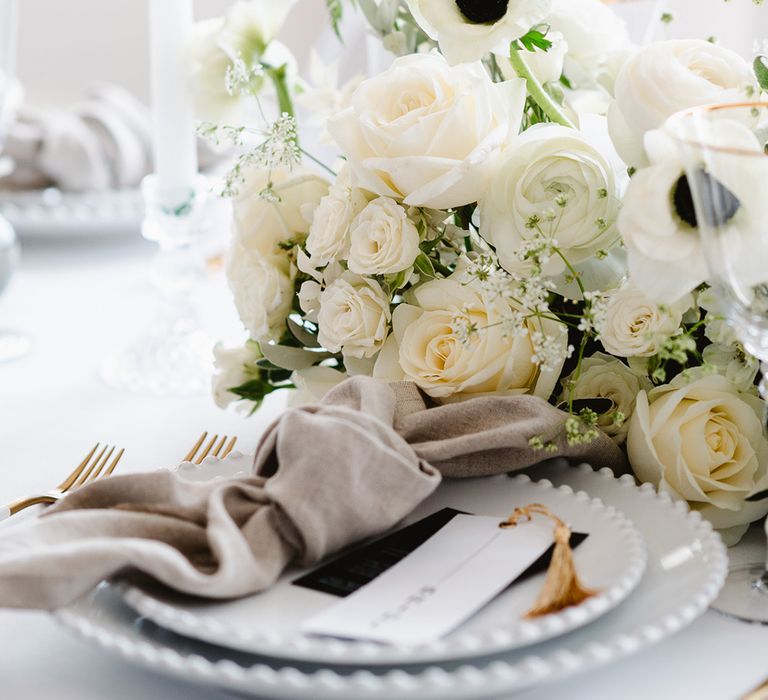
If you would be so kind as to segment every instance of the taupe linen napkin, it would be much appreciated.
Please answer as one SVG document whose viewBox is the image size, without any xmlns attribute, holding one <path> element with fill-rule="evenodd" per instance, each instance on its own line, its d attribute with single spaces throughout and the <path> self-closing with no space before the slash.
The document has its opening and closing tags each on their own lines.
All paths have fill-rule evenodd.
<svg viewBox="0 0 768 700">
<path fill-rule="evenodd" d="M 527 445 L 531 435 L 555 436 L 561 429 L 564 415 L 544 402 L 531 397 L 488 397 L 432 409 L 412 383 L 387 384 L 357 376 L 334 389 L 321 404 L 287 411 L 271 425 L 256 452 L 253 477 L 204 483 L 188 482 L 172 473 L 160 472 L 114 477 L 77 490 L 39 518 L 0 530 L 0 606 L 55 608 L 73 601 L 103 579 L 122 572 L 138 570 L 179 591 L 211 598 L 226 598 L 253 593 L 271 586 L 291 561 L 310 564 L 354 542 L 381 533 L 401 520 L 438 486 L 441 471 L 448 476 L 476 476 L 511 471 L 536 463 L 542 457 Z M 577 451 L 563 449 L 562 453 L 612 467 L 621 464 L 621 453 L 607 437 Z"/>
</svg>

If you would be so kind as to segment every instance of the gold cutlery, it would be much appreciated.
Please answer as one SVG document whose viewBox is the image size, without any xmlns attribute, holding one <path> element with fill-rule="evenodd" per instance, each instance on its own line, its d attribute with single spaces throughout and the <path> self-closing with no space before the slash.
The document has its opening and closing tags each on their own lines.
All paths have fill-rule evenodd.
<svg viewBox="0 0 768 700">
<path fill-rule="evenodd" d="M 71 473 L 55 488 L 40 494 L 16 500 L 0 509 L 0 520 L 3 520 L 33 505 L 54 503 L 69 493 L 84 485 L 106 477 L 113 473 L 124 453 L 122 448 L 115 453 L 116 447 L 107 445 L 102 447 L 97 443 Z"/>
<path fill-rule="evenodd" d="M 207 430 L 198 439 L 183 459 L 186 462 L 191 462 L 197 465 L 201 464 L 208 455 L 222 459 L 229 455 L 238 439 L 235 435 L 231 439 L 226 435 L 221 436 L 214 434 L 209 440 Z"/>
</svg>

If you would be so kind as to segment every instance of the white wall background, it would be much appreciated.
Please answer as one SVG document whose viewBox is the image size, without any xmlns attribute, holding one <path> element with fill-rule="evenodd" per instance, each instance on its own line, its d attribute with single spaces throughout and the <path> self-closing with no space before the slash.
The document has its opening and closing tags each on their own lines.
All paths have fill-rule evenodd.
<svg viewBox="0 0 768 700">
<path fill-rule="evenodd" d="M 19 74 L 26 87 L 29 102 L 40 105 L 63 104 L 76 100 L 85 84 L 94 79 L 104 79 L 120 83 L 144 97 L 147 91 L 146 1 L 142 0 L 20 0 Z M 768 39 L 768 4 L 758 8 L 748 0 L 669 0 L 667 4 L 676 18 L 671 26 L 662 30 L 669 37 L 681 35 L 704 38 L 714 35 L 723 44 L 749 56 L 755 39 Z M 310 48 L 322 32 L 327 53 L 334 50 L 326 25 L 324 0 L 298 0 L 281 37 L 295 51 L 302 66 Z M 196 12 L 201 17 L 220 15 L 231 0 L 196 0 Z M 285 0 L 271 0 L 279 4 Z"/>
</svg>

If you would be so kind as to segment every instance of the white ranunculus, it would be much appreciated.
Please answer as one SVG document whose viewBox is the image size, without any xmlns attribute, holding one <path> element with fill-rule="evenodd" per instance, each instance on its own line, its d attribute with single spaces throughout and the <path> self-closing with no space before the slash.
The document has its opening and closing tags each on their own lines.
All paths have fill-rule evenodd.
<svg viewBox="0 0 768 700">
<path fill-rule="evenodd" d="M 305 169 L 295 169 L 290 172 L 283 170 L 268 171 L 254 168 L 245 173 L 245 181 L 241 186 L 234 202 L 234 229 L 242 244 L 252 250 L 259 250 L 265 257 L 277 253 L 280 242 L 304 237 L 308 232 L 310 225 L 306 215 L 328 192 L 329 184 L 325 179 Z M 279 199 L 276 203 L 266 200 L 258 195 L 267 187 L 270 180 Z"/>
<path fill-rule="evenodd" d="M 319 332 L 318 339 L 322 346 L 331 352 L 343 351 L 345 355 L 356 358 L 365 358 L 373 356 L 383 345 L 389 332 L 390 312 L 390 299 L 375 279 L 362 277 L 351 272 L 345 272 L 322 292 L 319 298 L 320 309 L 317 315 Z"/>
<path fill-rule="evenodd" d="M 703 349 L 702 357 L 705 363 L 713 367 L 720 375 L 725 377 L 734 384 L 737 390 L 742 392 L 755 391 L 755 379 L 760 368 L 760 363 L 758 359 L 748 354 L 738 345 L 712 344 Z"/>
<path fill-rule="evenodd" d="M 489 300 L 478 290 L 475 283 L 458 278 L 436 279 L 406 293 L 406 303 L 399 304 L 393 313 L 393 332 L 378 357 L 373 376 L 389 380 L 412 380 L 430 396 L 442 399 L 463 398 L 486 394 L 532 394 L 548 400 L 556 384 L 562 365 L 543 370 L 534 362 L 535 352 L 531 335 L 542 330 L 560 350 L 564 362 L 567 340 L 561 324 L 551 321 L 529 319 L 523 322 L 528 333 L 510 334 L 502 328 L 501 321 L 520 309 L 514 301 L 500 298 Z M 465 344 L 453 331 L 456 318 L 479 329 Z"/>
<path fill-rule="evenodd" d="M 241 397 L 231 392 L 231 389 L 240 387 L 254 377 L 254 373 L 258 370 L 252 365 L 262 357 L 257 343 L 249 340 L 243 347 L 235 348 L 225 348 L 220 342 L 214 347 L 215 367 L 217 371 L 214 375 L 212 381 L 213 398 L 217 406 L 223 409 L 235 402 L 240 401 Z"/>
<path fill-rule="evenodd" d="M 618 212 L 618 189 L 613 169 L 607 159 L 576 130 L 553 124 L 532 127 L 511 142 L 504 155 L 503 160 L 488 189 L 479 203 L 480 228 L 482 236 L 495 247 L 502 267 L 510 271 L 522 271 L 528 266 L 518 256 L 523 242 L 541 233 L 548 238 L 555 239 L 560 249 L 571 264 L 583 262 L 601 248 L 609 248 L 618 238 L 615 223 Z M 558 257 L 553 256 L 543 272 L 554 276 L 564 270 L 564 262 Z"/>
<path fill-rule="evenodd" d="M 690 382 L 684 375 L 679 375 L 670 384 L 639 394 L 628 434 L 628 454 L 631 465 L 638 478 L 677 498 L 687 501 L 719 530 L 728 544 L 733 544 L 743 535 L 749 523 L 764 516 L 768 510 L 768 501 L 746 502 L 746 497 L 765 488 L 768 447 L 762 428 L 763 401 L 752 395 L 739 393 L 730 381 L 718 375 L 703 376 Z"/>
<path fill-rule="evenodd" d="M 675 40 L 653 43 L 643 48 L 626 61 L 616 81 L 614 102 L 609 111 L 609 126 L 616 149 L 629 166 L 644 167 L 648 161 L 643 149 L 643 140 L 646 132 L 658 128 L 672 115 L 679 111 L 700 105 L 743 102 L 759 91 L 751 66 L 735 52 L 703 40 Z"/>
<path fill-rule="evenodd" d="M 599 417 L 598 426 L 618 443 L 624 442 L 629 428 L 629 422 L 634 410 L 636 398 L 639 392 L 651 390 L 652 384 L 646 375 L 629 367 L 617 358 L 598 352 L 582 361 L 579 377 L 575 378 L 575 371 L 563 383 L 563 392 L 560 397 L 560 402 L 567 402 L 570 397 L 570 385 L 573 381 L 573 399 L 608 399 L 613 402 L 613 408 Z M 617 422 L 617 411 L 624 419 Z"/>
<path fill-rule="evenodd" d="M 348 168 L 345 168 L 331 187 L 327 195 L 321 199 L 313 214 L 306 245 L 312 267 L 319 268 L 339 259 L 345 259 L 349 252 L 350 229 L 354 220 L 365 208 L 368 203 L 368 199 L 365 193 L 351 185 Z"/>
<path fill-rule="evenodd" d="M 350 245 L 348 267 L 353 273 L 373 275 L 398 273 L 411 267 L 419 253 L 420 237 L 415 225 L 408 218 L 406 210 L 391 198 L 379 197 L 368 204 L 352 223 L 350 234 Z"/>
<path fill-rule="evenodd" d="M 408 7 L 419 25 L 429 37 L 438 42 L 442 53 L 451 64 L 478 61 L 491 52 L 508 52 L 510 43 L 526 34 L 532 27 L 540 23 L 547 15 L 550 9 L 551 0 L 406 0 Z"/>
<path fill-rule="evenodd" d="M 662 132 L 652 131 L 646 135 L 644 146 L 652 165 L 637 172 L 631 179 L 618 220 L 619 228 L 627 249 L 630 275 L 652 298 L 667 303 L 673 302 L 709 279 L 704 247 L 695 212 L 690 194 L 683 197 L 678 189 L 687 179 L 682 157 L 671 138 Z M 768 159 L 762 157 L 762 149 L 751 129 L 745 124 L 727 119 L 713 121 L 708 138 L 714 146 L 754 152 L 756 157 L 723 153 L 717 156 L 714 178 L 738 199 L 738 210 L 718 234 L 722 246 L 716 254 L 719 264 L 746 288 L 768 280 L 768 269 L 763 262 L 768 256 L 768 242 L 764 234 L 764 222 L 767 214 L 764 184 L 768 179 Z"/>
<path fill-rule="evenodd" d="M 292 306 L 293 286 L 288 259 L 276 255 L 266 256 L 258 250 L 244 246 L 236 237 L 229 250 L 226 269 L 228 281 L 240 319 L 252 338 L 256 340 L 277 339 L 284 328 L 284 324 Z"/>
<path fill-rule="evenodd" d="M 611 295 L 607 305 L 605 318 L 600 329 L 600 340 L 604 348 L 613 355 L 621 357 L 651 357 L 658 352 L 662 344 L 672 336 L 680 327 L 684 313 L 691 307 L 693 301 L 690 295 L 669 306 L 661 306 L 648 297 L 643 291 L 630 283 Z"/>
<path fill-rule="evenodd" d="M 493 173 L 502 147 L 510 135 L 518 133 L 526 91 L 524 81 L 516 80 L 494 84 L 480 63 L 450 67 L 439 54 L 415 54 L 396 59 L 388 70 L 363 82 L 354 93 L 351 107 L 329 121 L 329 130 L 348 160 L 357 181 L 356 185 L 379 195 L 403 200 L 408 205 L 444 209 L 474 203 L 485 190 Z"/>
<path fill-rule="evenodd" d="M 632 47 L 625 22 L 600 0 L 553 0 L 551 13 L 546 20 L 552 31 L 560 33 L 568 44 L 568 50 L 564 68 L 566 76 L 574 87 L 591 89 L 599 86 L 611 91 L 619 69 Z"/>
</svg>

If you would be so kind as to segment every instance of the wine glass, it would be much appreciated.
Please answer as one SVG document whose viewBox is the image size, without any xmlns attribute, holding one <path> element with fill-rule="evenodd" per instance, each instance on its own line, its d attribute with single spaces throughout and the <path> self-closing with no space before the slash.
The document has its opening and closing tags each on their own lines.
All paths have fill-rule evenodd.
<svg viewBox="0 0 768 700">
<path fill-rule="evenodd" d="M 710 279 L 722 315 L 746 350 L 761 361 L 762 377 L 759 388 L 762 398 L 768 400 L 768 154 L 765 149 L 768 138 L 768 101 L 698 107 L 675 115 L 667 122 L 666 130 L 675 139 L 682 157 L 686 175 L 679 180 L 673 196 L 679 212 L 685 210 L 683 199 L 687 199 L 692 236 L 699 234 Z M 768 571 L 764 560 L 731 568 L 725 585 L 713 608 L 742 620 L 768 624 Z M 747 499 L 754 502 L 768 497 L 764 491 Z"/>
<path fill-rule="evenodd" d="M 16 0 L 0 0 L 0 152 L 2 148 L 6 130 L 12 118 L 18 93 L 15 81 L 15 52 L 17 5 Z M 4 291 L 18 263 L 19 257 L 19 248 L 13 227 L 4 217 L 0 216 L 0 295 Z M 16 359 L 27 353 L 31 344 L 28 336 L 9 329 L 0 328 L 0 362 Z"/>
</svg>

